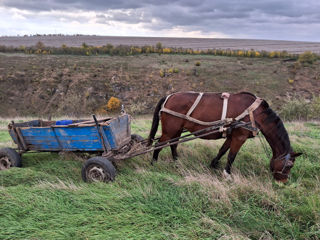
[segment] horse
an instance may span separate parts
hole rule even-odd
[[[273,176],[276,181],[285,182],[287,181],[291,169],[294,165],[295,159],[303,153],[295,153],[291,146],[288,134],[280,117],[271,109],[266,101],[256,97],[253,93],[243,92],[231,94],[225,93],[201,93],[201,98],[197,92],[178,92],[160,99],[154,111],[152,124],[148,139],[148,145],[152,145],[160,120],[162,127],[162,134],[156,146],[159,146],[163,142],[180,137],[184,129],[191,133],[203,129],[207,128],[210,123],[218,122],[224,119],[233,119],[224,126],[230,131],[220,131],[199,138],[210,140],[215,139],[226,138],[216,157],[211,161],[210,168],[217,168],[219,161],[224,154],[230,149],[227,159],[227,163],[224,170],[224,174],[230,177],[232,164],[234,161],[238,152],[247,139],[254,137],[255,133],[250,130],[242,128],[231,128],[233,122],[240,120],[247,123],[251,122],[253,126],[263,134],[272,150],[272,157],[270,160],[270,170]],[[170,146],[173,159],[178,159],[177,149],[178,143]],[[153,154],[152,163],[157,161],[161,149],[156,149]],[[255,104],[255,108],[248,111]]]

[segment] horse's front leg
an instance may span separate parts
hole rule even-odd
[[[224,171],[224,175],[228,177],[231,173],[231,167],[234,160],[241,147],[247,139],[249,137],[246,135],[232,135],[231,143],[230,146],[230,150],[228,156],[228,160]]]
[[[231,141],[231,137],[228,137],[220,149],[217,155],[212,161],[210,165],[211,168],[217,168],[219,161],[223,155],[227,152],[230,147]]]

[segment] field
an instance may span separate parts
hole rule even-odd
[[[31,153],[23,155],[23,167],[0,172],[0,239],[265,239],[320,239],[320,123],[316,121],[320,115],[320,61],[310,64],[278,58],[258,58],[197,55],[143,54],[132,56],[91,56],[6,54],[0,53],[0,147],[14,147],[6,129],[9,121],[14,118],[16,122],[28,119],[46,118],[78,118],[92,114],[102,115],[119,114],[106,107],[110,97],[117,97],[133,117],[132,132],[147,137],[151,123],[150,114],[161,97],[176,91],[192,91],[230,92],[249,91],[267,100],[270,105],[284,120],[297,120],[285,123],[294,149],[304,154],[297,159],[288,183],[282,184],[274,182],[269,170],[269,156],[263,149],[258,137],[247,141],[239,153],[233,166],[233,180],[223,178],[222,171],[226,163],[224,156],[218,170],[208,169],[209,164],[224,141],[206,141],[198,140],[179,145],[179,159],[174,162],[168,149],[161,152],[159,162],[154,166],[150,166],[151,154],[146,155],[117,163],[117,176],[115,182],[107,184],[101,183],[89,184],[82,182],[80,174],[82,163],[91,156],[68,153]],[[84,42],[94,45],[113,44],[154,45],[158,42],[172,47],[249,49],[273,51],[282,50],[298,53],[308,50],[320,53],[320,44],[316,43],[252,40],[138,38],[101,37],[94,36],[40,37],[0,37],[0,45],[33,45],[40,40],[46,45],[59,46],[63,44],[79,46]]]
[[[150,165],[151,154],[117,163],[117,181],[107,184],[101,183],[91,184],[83,183],[80,176],[82,162],[88,157],[65,153],[57,154],[44,153],[38,154],[24,154],[23,159],[23,168],[16,168],[0,172],[0,239],[315,239],[320,239],[320,126],[319,122],[292,122],[286,124],[294,149],[303,153],[294,166],[289,182],[285,185],[274,183],[268,168],[269,160],[261,145],[258,137],[247,142],[240,151],[233,166],[233,178],[230,182],[222,177],[222,170],[227,161],[224,156],[218,170],[211,170],[207,168],[211,160],[217,152],[223,141],[205,141],[199,140],[180,145],[178,151],[180,158],[174,163],[168,149],[160,153],[160,159],[154,167]],[[151,123],[149,116],[133,118],[132,132],[147,136]],[[7,119],[2,119],[0,123],[0,147],[13,147],[6,129]]]
[[[106,103],[112,96],[120,99],[124,105],[126,110],[134,115],[141,114],[150,114],[161,97],[176,91],[192,91],[230,92],[249,91],[267,100],[274,110],[280,113],[285,110],[290,109],[287,105],[298,99],[302,109],[306,109],[303,104],[307,105],[320,95],[320,61],[305,66],[298,62],[284,61],[280,59],[254,58],[199,55],[163,55],[155,54],[131,56],[110,56],[106,55],[96,56],[39,55],[9,54],[0,54],[0,117],[6,117],[27,116],[42,117],[68,115],[72,115],[77,117],[93,113],[106,114]],[[308,113],[293,110],[296,119],[309,119]]]
[[[305,51],[311,51],[316,53],[320,53],[320,42],[306,42],[288,41],[266,40],[235,39],[191,38],[175,38],[143,37],[123,37],[101,36],[87,36],[47,36],[13,37],[0,37],[0,45],[20,47],[21,45],[30,46],[34,45],[39,41],[43,42],[46,46],[52,46],[59,47],[64,44],[68,46],[80,46],[84,43],[95,46],[100,46],[105,45],[108,43],[114,45],[133,45],[138,46],[151,45],[155,46],[160,41],[165,47],[177,47],[199,49],[208,49],[212,48],[221,49],[243,49],[248,50],[252,49],[260,51],[261,50],[270,51],[281,51],[285,50],[291,53],[301,53]]]

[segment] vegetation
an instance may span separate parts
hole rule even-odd
[[[319,119],[320,113],[320,97],[315,97],[310,101],[305,100],[307,99],[300,98],[296,97],[298,98],[289,98],[287,102],[281,109],[280,114],[284,119],[288,121],[297,120],[306,120]]]
[[[215,156],[223,141],[203,141],[199,140],[180,145],[178,149],[181,158],[176,162],[172,162],[169,148],[161,152],[159,161],[154,167],[150,165],[151,154],[117,163],[118,174],[115,182],[108,184],[99,183],[89,184],[82,182],[80,172],[83,158],[73,154],[56,154],[44,153],[23,155],[23,167],[0,172],[0,239],[315,239],[319,239],[320,233],[320,152],[319,145],[320,127],[319,123],[296,123],[286,123],[294,149],[304,153],[295,163],[288,185],[278,184],[273,181],[268,168],[269,161],[259,141],[258,137],[247,142],[239,153],[234,164],[232,181],[228,181],[222,177],[222,170],[227,158],[223,157],[220,169],[213,171],[207,168],[211,159]],[[151,123],[149,117],[133,119],[133,131],[146,137]],[[1,130],[0,142],[6,145],[9,138],[5,130]],[[2,120],[0,125],[5,127],[6,121]]]
[[[59,48],[46,46],[40,41],[35,46],[27,47],[23,46],[17,47],[11,47],[0,45],[0,52],[7,53],[41,54],[45,55],[50,54],[59,54],[82,55],[86,56],[107,54],[113,56],[113,55],[128,56],[132,55],[156,53],[163,54],[178,54],[201,55],[227,56],[257,58],[284,58],[299,59],[300,62],[311,64],[319,58],[319,56],[309,51],[302,54],[292,54],[285,51],[273,51],[269,52],[265,51],[248,50],[214,49],[197,50],[189,48],[185,48],[163,47],[161,42],[159,42],[154,46],[134,46],[122,45],[114,46],[110,44],[102,46],[91,46],[85,43],[83,43],[81,47],[69,47],[64,44]]]
[[[118,111],[121,107],[121,102],[118,98],[114,97],[112,97],[108,100],[107,107],[109,111]]]
[[[311,52],[312,51],[307,51],[299,55],[298,60],[300,63],[305,64],[312,64],[319,58],[316,54]]]

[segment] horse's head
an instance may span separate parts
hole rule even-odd
[[[294,166],[295,158],[301,155],[303,153],[298,153],[292,152],[285,155],[272,160],[270,166],[271,171],[275,180],[285,183],[288,179],[288,176],[292,167]]]

